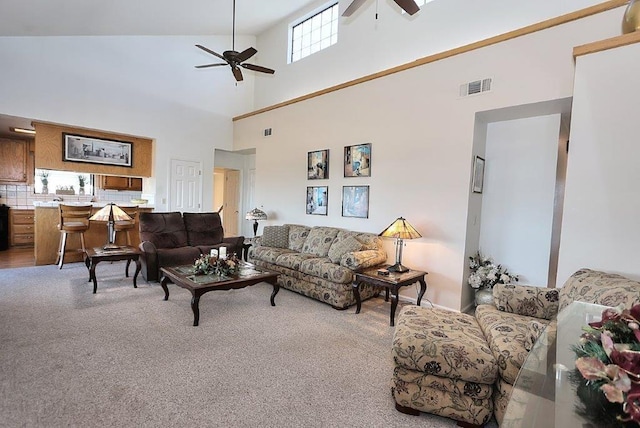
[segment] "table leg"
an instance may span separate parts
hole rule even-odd
[[[385,302],[388,302],[389,300],[389,288],[385,288]]]
[[[419,279],[420,286],[420,290],[417,299],[417,306],[420,306],[421,302],[422,299],[426,291],[427,286],[425,281],[424,278],[420,278],[422,279]]]
[[[139,273],[141,270],[141,263],[138,257],[136,260],[135,258],[136,265],[136,269],[133,278],[133,284],[134,288],[137,288],[137,277]],[[128,267],[127,270],[128,272]]]
[[[128,277],[129,275],[129,267],[131,263],[132,259],[128,258],[127,261],[125,271],[125,277]]]
[[[87,281],[91,281],[90,266],[91,260],[87,255],[87,253],[84,253],[84,262],[88,270],[89,274],[89,280]]]
[[[391,295],[392,293],[391,302],[390,322],[390,326],[394,326],[395,324],[395,314],[397,307],[399,298],[398,293],[399,295],[399,287],[397,286],[392,286]]]
[[[280,288],[280,287],[276,280],[272,285],[273,285],[273,291],[271,295],[270,300],[271,306],[275,306],[275,297],[277,293],[278,293]]]
[[[166,275],[162,277],[160,284],[165,293],[165,295],[164,300],[167,301],[169,297],[169,291],[167,285],[168,281],[169,283],[169,279]]]
[[[199,304],[200,296],[194,293],[191,301],[191,305],[194,316],[193,326],[198,326],[199,322]]]
[[[352,284],[352,288],[356,302],[356,314],[359,314],[361,309],[361,299],[359,291],[359,282],[353,282]]]
[[[96,265],[100,262],[93,259],[91,260],[90,269],[90,280],[93,280],[94,287],[93,288],[93,294],[97,294],[97,280],[95,272],[96,266]]]

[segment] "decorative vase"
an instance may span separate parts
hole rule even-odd
[[[42,194],[48,194],[48,188],[47,184],[43,184],[42,190]]]
[[[623,34],[631,33],[635,31],[640,30],[640,0],[630,0],[630,1],[625,11],[622,24],[622,30]]]
[[[493,297],[492,290],[490,289],[477,289],[475,293],[475,302],[476,306],[486,304],[493,304]]]
[[[84,187],[80,187],[79,190],[79,195],[84,195],[85,193],[85,189]]]

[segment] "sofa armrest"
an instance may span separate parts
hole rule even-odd
[[[243,244],[245,239],[244,236],[236,236],[234,237],[227,237],[223,238],[222,243],[229,247],[229,251],[236,254],[240,258],[242,255]]]
[[[516,314],[550,320],[556,317],[558,311],[559,290],[542,287],[512,284],[496,284],[493,288],[493,292],[494,302],[498,310]]]
[[[353,270],[376,266],[386,262],[387,256],[385,250],[360,250],[362,251],[349,252],[343,255],[340,261],[340,265]]]
[[[141,252],[140,261],[141,259],[141,270],[143,278],[148,281],[158,281],[158,263],[157,248],[152,242],[148,241],[144,241],[139,244],[139,249]]]

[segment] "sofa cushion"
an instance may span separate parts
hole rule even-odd
[[[572,275],[565,283],[560,292],[559,307],[560,311],[574,301],[579,301],[598,304],[608,306],[617,306],[623,304],[626,308],[630,308],[635,303],[640,302],[640,282],[635,281],[624,277],[620,275],[587,269],[580,269]]]
[[[358,251],[362,249],[362,243],[353,236],[349,236],[344,239],[340,240],[337,239],[334,241],[329,249],[328,254],[329,259],[334,263],[339,263],[343,255],[349,252]]]
[[[223,227],[219,213],[215,212],[201,213],[191,213],[185,212],[183,215],[184,222],[187,233],[188,242],[190,246],[213,245],[218,244],[222,242],[224,235]]]
[[[392,355],[396,366],[437,376],[477,383],[492,384],[496,381],[498,370],[495,358],[489,347],[481,329],[472,315],[447,310],[409,305],[403,307],[399,314],[392,345]]]
[[[559,290],[542,287],[529,286],[510,284],[496,284],[493,289],[494,303],[499,310],[527,316],[549,320],[555,317],[558,311],[558,298]]]
[[[294,252],[289,252],[281,255],[276,259],[275,263],[280,266],[295,270],[300,270],[300,266],[302,262],[306,260],[311,258],[315,258],[317,256],[310,254],[305,254]]]
[[[150,212],[141,212],[139,215],[140,240],[150,242],[157,248],[171,248],[184,247],[188,245],[187,234],[181,212],[158,213]]]
[[[301,251],[310,231],[310,227],[303,226],[299,225],[287,225],[289,228],[289,249],[299,252]]]
[[[276,263],[277,258],[283,254],[294,253],[292,250],[272,247],[261,246],[257,246],[251,248],[251,258],[255,259],[270,263]]]
[[[500,311],[494,305],[478,305],[475,313],[476,319],[482,330],[492,352],[497,358],[500,377],[510,384],[513,384],[528,354],[526,347],[527,336],[529,335],[530,321],[536,321],[542,324],[549,324],[546,320]]]
[[[261,245],[271,247],[288,249],[289,245],[289,226],[284,225],[282,226],[265,226],[263,229],[263,234],[261,240]]]
[[[157,249],[158,265],[160,267],[164,267],[186,265],[191,265],[200,257],[201,253],[197,247],[185,246],[186,247],[172,248],[161,248]]]
[[[302,273],[315,276],[336,283],[347,284],[353,282],[353,271],[347,268],[335,264],[326,258],[311,258],[301,262],[299,269]]]
[[[330,227],[315,227],[311,229],[305,241],[302,249],[302,253],[311,254],[321,257],[326,257],[333,242],[339,231],[339,229]]]

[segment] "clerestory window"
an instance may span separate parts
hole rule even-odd
[[[289,63],[294,62],[337,43],[338,35],[339,5],[336,2],[295,24],[291,26],[290,37],[290,48]]]

